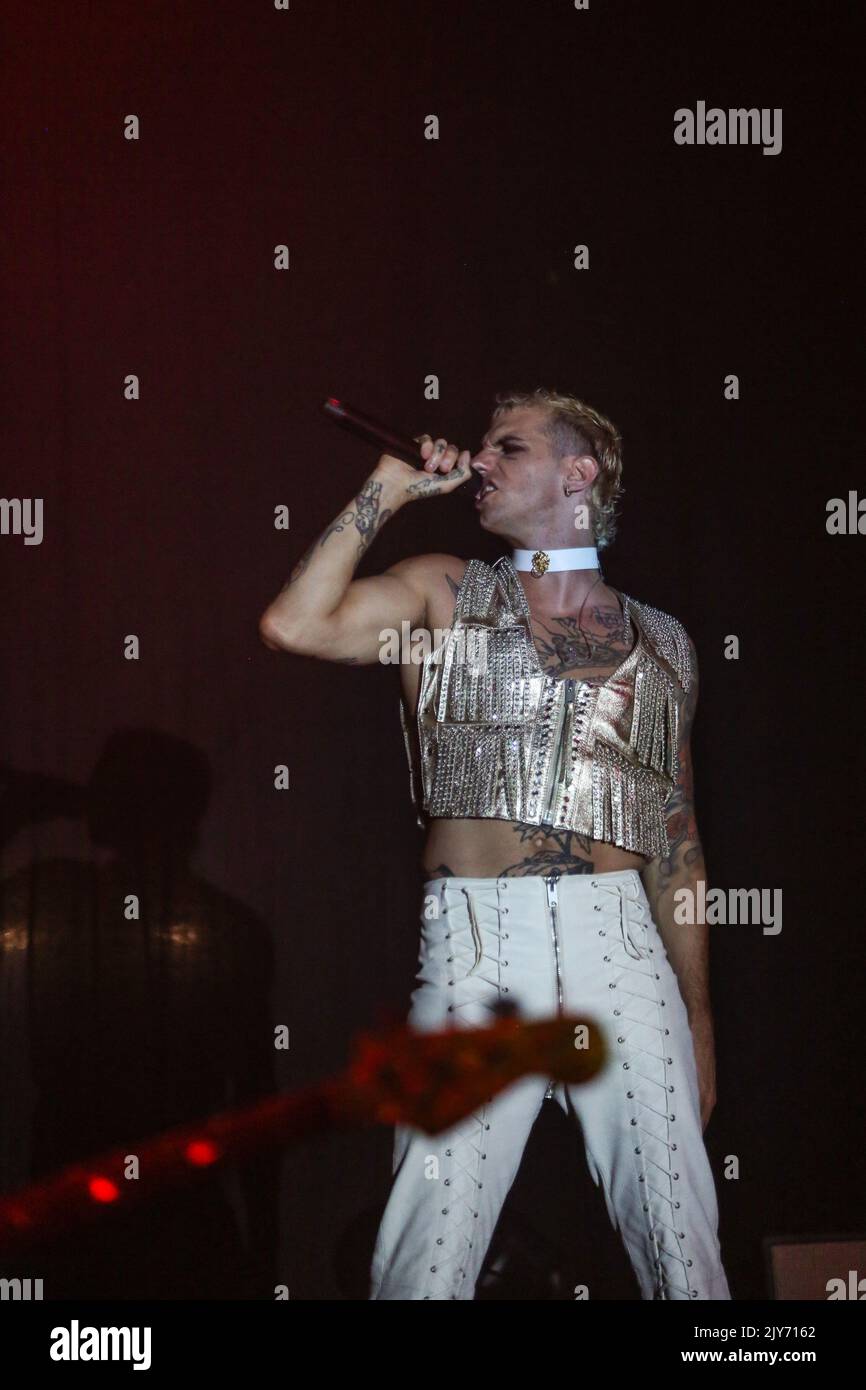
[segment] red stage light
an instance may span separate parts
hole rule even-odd
[[[90,1179],[88,1186],[89,1193],[94,1200],[105,1203],[115,1201],[119,1195],[119,1188],[109,1179],[97,1176]]]
[[[210,1141],[202,1140],[191,1141],[186,1150],[186,1157],[189,1162],[197,1166],[206,1166],[216,1161],[218,1154],[217,1147]]]

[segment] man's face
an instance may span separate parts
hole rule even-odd
[[[545,523],[560,514],[563,497],[562,483],[563,463],[555,455],[550,437],[542,431],[549,412],[543,405],[512,409],[492,421],[471,466],[481,479],[476,505],[483,529],[508,537],[528,519]]]

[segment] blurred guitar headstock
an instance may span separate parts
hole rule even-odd
[[[582,1084],[594,1078],[607,1058],[602,1033],[591,1020],[576,1016],[529,1022],[513,1017],[501,1018],[485,1029],[457,1029],[434,1033],[416,1033],[403,1026],[357,1037],[345,1079],[345,1104],[354,1116],[385,1124],[407,1123],[433,1134],[449,1128],[524,1075],[536,1073],[571,1084]]]

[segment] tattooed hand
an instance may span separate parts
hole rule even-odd
[[[415,437],[420,444],[419,457],[424,460],[424,469],[420,470],[391,455],[382,454],[373,475],[386,481],[392,497],[396,491],[398,505],[428,497],[442,495],[455,490],[471,478],[471,451],[467,449],[461,451],[442,438],[434,442],[427,434]]]

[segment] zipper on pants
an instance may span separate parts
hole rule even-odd
[[[555,962],[557,993],[557,1011],[560,1016],[563,1012],[563,1003],[562,984],[558,927],[558,898],[557,883],[559,875],[554,873],[544,876],[550,920]],[[550,1080],[544,1099],[550,1099],[553,1095],[555,1083]]]

